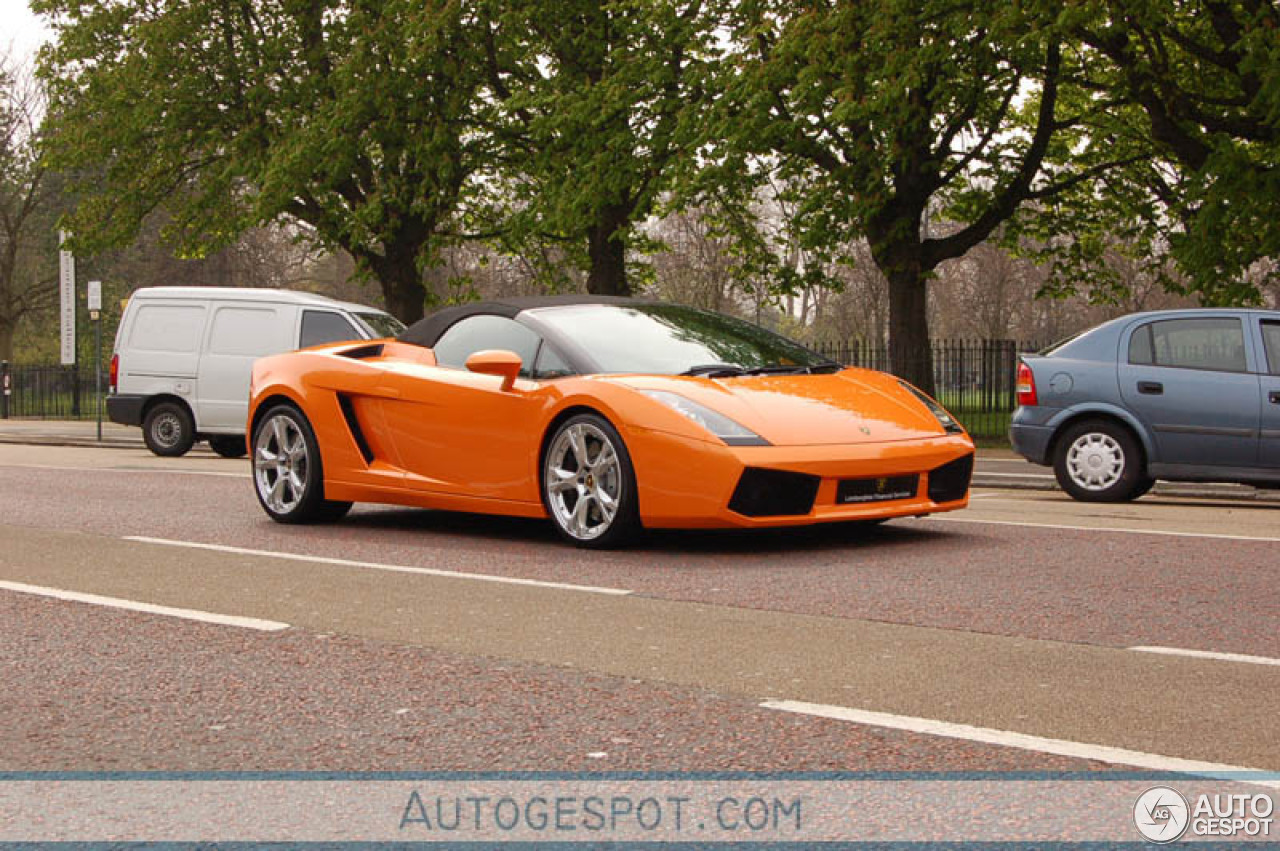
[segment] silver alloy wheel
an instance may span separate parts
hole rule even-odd
[[[1089,432],[1077,438],[1069,447],[1066,459],[1066,469],[1072,481],[1081,488],[1090,491],[1104,491],[1116,484],[1124,472],[1126,461],[1124,451],[1118,442],[1111,436],[1100,432]]]
[[[276,513],[284,515],[295,510],[301,501],[308,482],[309,468],[306,440],[296,419],[281,412],[272,416],[259,428],[254,449],[254,461],[255,485],[264,503]]]
[[[151,432],[152,438],[156,444],[166,449],[172,448],[178,444],[182,435],[182,424],[177,414],[167,411],[156,416],[153,420],[151,426]]]
[[[579,540],[593,540],[608,531],[617,514],[621,495],[622,477],[619,457],[611,439],[599,428],[588,422],[578,422],[561,431],[548,450],[544,475],[544,486],[549,507],[561,527],[572,537]]]

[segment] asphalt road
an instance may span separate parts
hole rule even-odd
[[[0,699],[0,769],[703,769],[802,770],[1105,769],[1198,762],[1280,771],[1280,743],[1273,731],[1280,681],[1280,530],[1275,507],[1259,501],[1151,496],[1126,506],[1079,505],[1054,492],[979,489],[969,510],[933,519],[896,521],[872,531],[835,527],[773,533],[659,533],[629,552],[587,553],[561,545],[544,523],[360,506],[342,524],[288,528],[271,523],[255,503],[245,463],[205,456],[159,460],[142,451],[0,445]],[[50,589],[276,623],[270,631],[49,597]],[[1207,657],[1148,652],[1135,646],[1232,655]]]

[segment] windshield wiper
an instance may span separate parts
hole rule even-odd
[[[683,376],[726,377],[740,376],[748,373],[739,366],[728,364],[717,363],[713,364],[696,365],[679,374]]]

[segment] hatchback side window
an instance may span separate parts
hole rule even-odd
[[[1156,321],[1136,330],[1130,340],[1130,363],[1229,372],[1247,372],[1243,323],[1237,318],[1196,318]],[[1149,334],[1146,341],[1140,338]]]
[[[1280,321],[1270,320],[1263,320],[1261,324],[1263,336],[1268,362],[1269,372],[1274,375],[1280,375]]]
[[[541,339],[533,330],[509,318],[490,315],[479,315],[462,319],[450,327],[437,341],[433,349],[438,365],[463,368],[467,359],[476,352],[495,349],[512,351],[521,357],[522,363],[519,375],[523,377],[530,377]]]
[[[306,310],[303,313],[299,347],[303,348],[328,343],[362,339],[361,335],[348,320],[339,314],[328,311]]]

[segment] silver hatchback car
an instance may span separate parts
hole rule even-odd
[[[1147,492],[1157,479],[1204,482],[1235,482],[1280,489],[1280,311],[1205,308],[1132,314],[1100,325],[1037,355],[1022,356],[1018,374],[1018,404],[1009,432],[1014,450],[1035,464],[1052,465],[1061,488],[1078,500],[1108,502],[1132,500]]]

